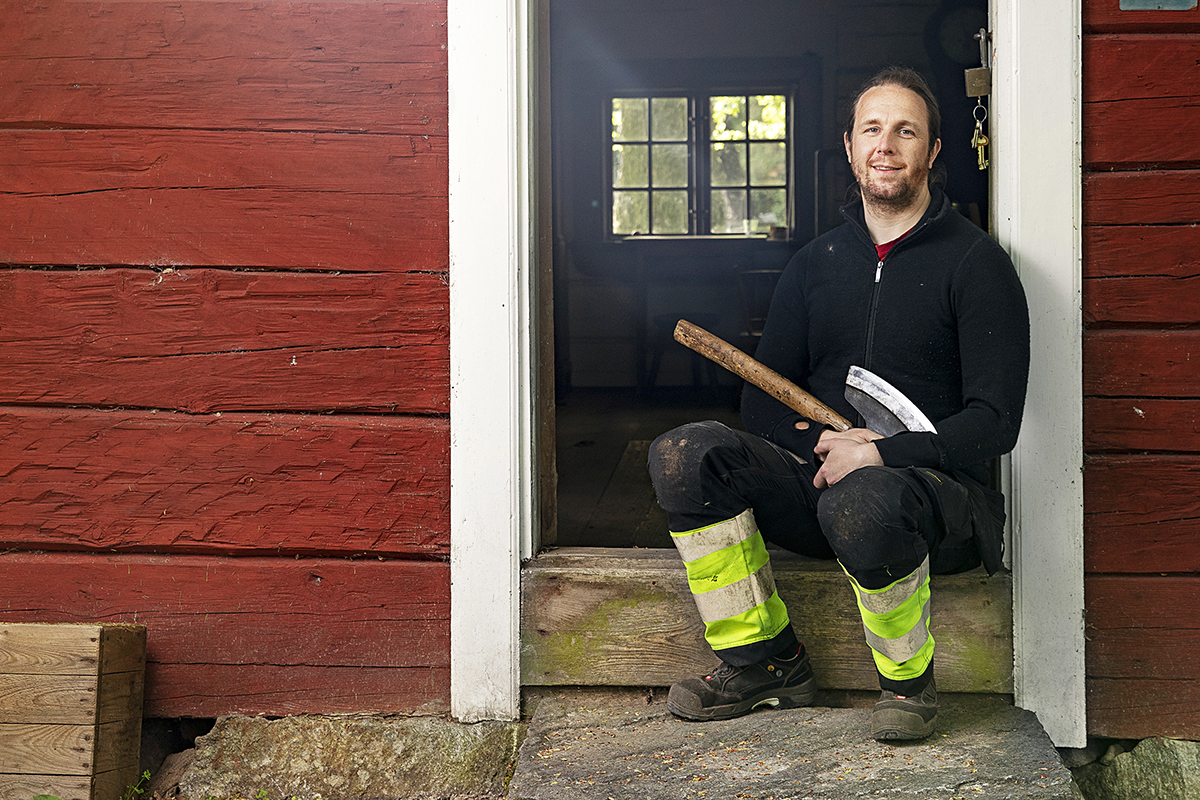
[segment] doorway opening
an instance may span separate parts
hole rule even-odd
[[[683,317],[751,352],[777,275],[803,244],[841,222],[839,210],[851,179],[842,147],[842,125],[851,98],[863,80],[885,65],[905,64],[928,76],[942,107],[947,192],[966,216],[986,225],[988,185],[971,144],[974,100],[966,97],[962,70],[979,65],[978,30],[987,26],[987,0],[915,0],[691,2],[676,0],[619,0],[601,5],[578,0],[549,0],[554,232],[553,274],[558,539],[542,545],[602,547],[671,547],[664,514],[655,502],[644,463],[650,440],[681,423],[708,418],[739,426],[740,381],[670,340],[675,321]]]

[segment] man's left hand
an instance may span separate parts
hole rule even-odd
[[[824,462],[814,477],[814,487],[825,488],[835,484],[852,471],[865,466],[883,466],[883,461],[873,441],[883,436],[866,429],[852,429],[838,434],[830,430],[823,432],[819,441],[814,449],[814,454]]]

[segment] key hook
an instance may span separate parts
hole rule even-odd
[[[990,56],[989,49],[990,35],[986,28],[982,28],[972,37],[980,42],[980,60],[982,68],[990,68]]]

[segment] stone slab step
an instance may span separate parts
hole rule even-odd
[[[1035,716],[996,696],[948,695],[942,697],[938,731],[929,739],[914,744],[888,745],[872,741],[867,734],[869,708],[818,708],[761,711],[727,722],[688,723],[672,717],[661,700],[638,705],[625,701],[599,705],[552,697],[542,700],[535,711],[509,787],[508,800],[626,800],[769,798],[833,798],[878,797],[953,800],[975,798],[1025,800],[1081,800],[1082,796]]]

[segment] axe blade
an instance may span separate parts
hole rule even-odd
[[[936,428],[920,409],[900,391],[880,377],[858,366],[852,366],[847,376],[845,394],[846,399],[863,417],[866,427],[887,437],[905,431],[936,432]]]

